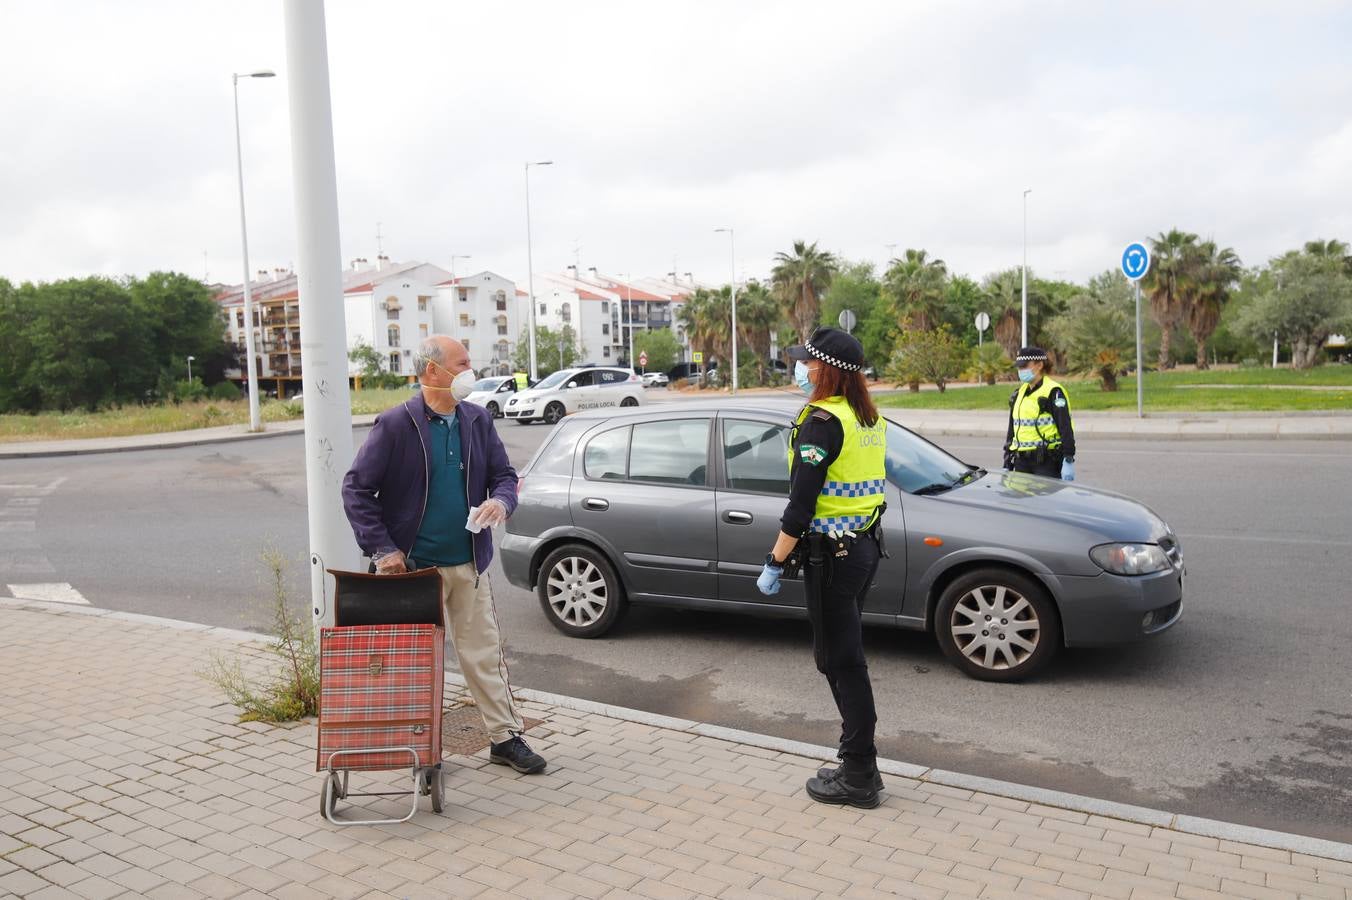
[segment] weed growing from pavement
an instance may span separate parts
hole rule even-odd
[[[274,548],[267,548],[261,556],[269,571],[273,594],[271,604],[273,645],[268,649],[280,660],[280,666],[259,682],[245,674],[239,658],[213,653],[209,669],[199,674],[220,689],[231,703],[241,709],[240,721],[285,722],[317,715],[319,695],[318,655],[311,623],[291,613],[288,607],[289,593],[285,584],[285,557]]]

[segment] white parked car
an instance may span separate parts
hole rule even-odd
[[[604,367],[590,367],[560,370],[545,378],[532,388],[512,395],[505,406],[505,416],[523,424],[540,420],[552,425],[568,414],[583,410],[611,407],[635,407],[645,403],[643,384],[638,375],[627,369]]]
[[[503,417],[508,400],[515,396],[516,384],[514,376],[497,376],[484,378],[475,383],[474,392],[466,398],[469,402],[485,407],[495,419]]]
[[[644,387],[665,386],[669,385],[669,377],[664,372],[647,372],[641,376]]]

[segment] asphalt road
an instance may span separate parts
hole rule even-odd
[[[1077,793],[1352,842],[1352,672],[1348,664],[1352,637],[1352,452],[1341,442],[1083,442],[1078,466],[1080,481],[1129,493],[1150,505],[1178,529],[1190,567],[1184,619],[1172,632],[1145,644],[1120,649],[1067,651],[1036,681],[1019,685],[985,684],[959,676],[926,635],[873,628],[865,637],[880,710],[879,747],[888,757]],[[280,437],[247,443],[78,457],[5,461],[0,469],[0,584],[67,581],[96,605],[234,627],[263,628],[268,620],[264,546],[275,546],[289,560],[297,610],[306,608],[306,519],[301,438]],[[605,640],[566,639],[546,623],[533,595],[509,587],[498,570],[494,580],[515,683],[831,746],[839,728],[826,686],[812,667],[806,623],[638,608]],[[522,465],[549,429],[504,423],[499,427],[514,460]],[[993,440],[950,437],[939,442],[969,461],[994,468],[999,452]]]

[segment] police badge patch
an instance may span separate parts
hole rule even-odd
[[[826,453],[824,449],[816,445],[808,444],[804,444],[799,447],[800,458],[802,462],[810,465],[817,466],[821,464],[826,458]]]
[[[1059,408],[1066,408],[1067,402],[1064,397],[1057,397],[1054,402],[1054,405]]]

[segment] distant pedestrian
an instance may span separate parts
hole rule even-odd
[[[1050,378],[1051,367],[1046,350],[1036,347],[1024,347],[1019,350],[1016,360],[1021,385],[1010,397],[1010,412],[1004,452],[1004,469],[1070,481],[1075,480],[1075,462],[1076,448],[1069,399],[1062,385]]]
[[[494,553],[491,528],[506,521],[516,508],[517,477],[486,408],[465,401],[476,383],[467,352],[462,343],[444,335],[431,335],[422,342],[414,367],[422,393],[379,416],[343,482],[344,507],[360,548],[371,557],[378,573],[394,573],[435,566],[442,577],[448,625],[461,670],[491,739],[490,760],[528,775],[544,771],[547,762],[520,737],[525,726],[513,700],[487,569]]]

